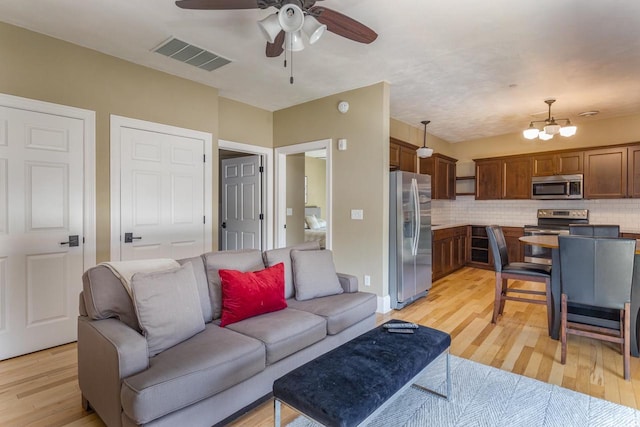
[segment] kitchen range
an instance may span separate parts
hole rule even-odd
[[[556,235],[569,234],[569,224],[589,224],[588,209],[538,209],[537,213],[538,225],[525,225],[524,232],[525,236]],[[551,265],[551,261],[552,253],[551,249],[532,245],[525,245],[524,261],[542,264]]]

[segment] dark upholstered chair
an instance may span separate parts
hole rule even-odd
[[[620,236],[620,230],[619,225],[612,225],[578,224],[570,224],[569,226],[571,235],[578,235],[592,237],[611,237],[616,238]]]
[[[624,379],[630,379],[630,312],[631,290],[634,265],[635,239],[619,239],[573,236],[559,236],[559,242],[561,273],[561,364],[566,363],[566,334],[574,334],[621,344],[624,362]],[[573,303],[596,307],[602,307],[620,310],[620,326],[617,330],[571,322],[567,320],[567,303]]]
[[[494,309],[492,323],[496,323],[498,316],[503,313],[505,301],[510,300],[547,305],[547,311],[549,334],[551,334],[552,320],[551,279],[551,266],[525,262],[509,262],[507,246],[501,227],[496,225],[486,226],[490,247],[493,255],[496,279]],[[508,279],[545,283],[545,291],[509,288]],[[545,300],[512,296],[508,293],[517,293],[539,295],[545,296]]]

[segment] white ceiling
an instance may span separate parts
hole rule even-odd
[[[327,32],[318,43],[294,54],[295,85],[289,85],[289,71],[284,69],[282,58],[265,58],[265,43],[255,22],[276,10],[207,11],[179,9],[171,0],[1,0],[0,4],[0,20],[218,88],[220,95],[273,111],[332,94],[384,81],[391,85],[391,117],[420,128],[420,120],[430,119],[429,132],[451,142],[455,142],[520,131],[534,118],[546,118],[545,98],[558,98],[551,111],[555,117],[568,117],[578,125],[585,121],[640,113],[640,0],[449,0],[324,0],[317,3],[345,14],[369,26],[380,35],[374,43],[366,46]],[[171,35],[231,59],[233,63],[213,72],[203,71],[152,52],[155,47]],[[579,112],[599,109],[600,115],[589,119],[577,117]]]

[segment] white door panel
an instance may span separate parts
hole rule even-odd
[[[222,160],[221,165],[222,172],[221,245],[221,250],[261,249],[262,222],[260,218],[261,210],[261,186],[260,157],[256,155]]]
[[[120,199],[121,259],[173,258],[178,259],[200,255],[206,251],[205,245],[204,166],[203,158],[205,149],[203,140],[136,128],[122,127],[120,131],[121,192]],[[129,243],[125,241],[124,233],[132,233],[135,240]]]
[[[77,305],[78,295],[82,288],[83,258],[84,120],[8,107],[0,107],[0,359],[7,358],[76,340]],[[69,247],[69,235],[78,235],[79,247]]]

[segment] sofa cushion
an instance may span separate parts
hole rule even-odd
[[[326,322],[324,318],[307,312],[286,308],[286,309],[250,318],[227,326],[227,328],[262,341],[266,348],[266,358],[267,366],[323,339],[326,335]]]
[[[83,296],[86,310],[89,317],[93,320],[102,320],[110,318],[114,318],[119,320],[136,331],[140,331],[140,328],[131,297],[130,296],[120,281],[106,265],[99,265],[86,270],[82,276],[83,282]]]
[[[205,328],[196,281],[191,262],[176,269],[150,273],[137,273],[133,275],[131,285],[134,303],[139,323],[147,340],[148,350],[151,357],[191,337]]]
[[[240,272],[236,270],[218,270],[221,279],[222,299],[221,327],[258,315],[283,309],[288,306],[284,298],[284,263],[279,263],[274,266],[255,272]]]
[[[284,263],[285,279],[285,298],[287,299],[291,298],[295,295],[295,291],[293,281],[291,265],[291,249],[302,250],[320,250],[320,245],[318,241],[314,241],[312,242],[308,242],[297,245],[284,248],[268,250],[264,252],[264,262],[265,266],[269,267],[280,263]]]
[[[213,314],[207,279],[205,270],[204,261],[200,255],[196,257],[178,260],[179,265],[183,265],[187,263],[191,263],[193,267],[193,271],[196,279],[197,286],[203,317],[205,322],[210,322],[213,318],[212,314]]]
[[[294,299],[287,300],[289,305],[293,309],[309,312],[325,318],[327,322],[327,333],[330,335],[336,335],[351,326],[367,318],[376,312],[377,304],[377,299],[375,294],[363,292],[358,292],[354,293],[346,293],[301,301]]]
[[[210,323],[204,331],[150,359],[150,366],[147,370],[123,380],[121,391],[122,406],[126,415],[138,424],[143,424],[212,396],[249,378],[265,369],[265,354],[264,345],[259,341]]]
[[[261,270],[265,267],[260,250],[250,250],[210,252],[203,255],[205,263],[210,296],[211,298],[213,314],[213,319],[218,319],[221,315],[222,300],[221,296],[220,277],[218,273],[220,269],[236,270],[245,272]]]
[[[344,292],[342,287],[338,279],[333,261],[331,250],[321,250],[309,251],[291,250],[293,280],[296,294],[295,298],[300,301],[324,296],[340,294]]]

